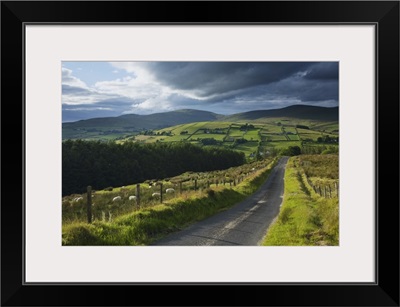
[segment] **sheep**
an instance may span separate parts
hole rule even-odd
[[[84,199],[82,198],[84,197],[77,197],[73,199],[73,202],[78,202]]]
[[[133,195],[134,196],[129,196],[129,200],[131,201],[132,200],[136,201],[137,199],[137,197]]]
[[[112,199],[113,203],[115,201],[121,201],[121,196],[117,196]]]
[[[159,197],[162,195],[160,193],[156,192],[157,193],[153,193],[152,196],[153,197]]]
[[[166,188],[166,193],[175,193],[175,190],[172,188],[168,188],[167,190]]]

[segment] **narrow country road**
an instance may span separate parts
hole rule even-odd
[[[172,234],[154,243],[153,245],[164,246],[213,246],[231,245],[254,246],[259,245],[268,228],[276,216],[278,215],[283,196],[284,188],[284,175],[288,157],[283,157],[279,161],[270,174],[268,178],[258,191],[230,209],[215,215],[202,221],[196,223],[181,231]]]

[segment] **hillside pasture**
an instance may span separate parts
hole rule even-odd
[[[251,140],[257,141],[261,140],[259,133],[259,129],[254,129],[252,130],[248,130],[244,135],[244,137],[245,139],[250,141]]]
[[[148,138],[143,138],[143,142],[146,143],[154,143],[159,141],[163,141],[168,137],[166,136],[151,136]],[[140,141],[140,138],[139,139]]]
[[[260,132],[262,134],[270,134],[281,133],[281,127],[276,125],[268,124],[264,124]]]
[[[224,133],[218,134],[209,133],[205,133],[202,131],[198,131],[190,137],[190,140],[204,139],[208,138],[212,138],[218,141],[223,141],[226,135]]]
[[[264,137],[265,142],[281,142],[286,142],[287,140],[287,138],[282,134],[265,134],[261,135]]]
[[[292,127],[288,127],[286,126],[282,128],[285,133],[288,140],[289,141],[298,141],[300,140],[298,135],[297,134],[296,128]]]
[[[294,135],[287,135],[290,141],[299,141],[300,140],[298,135],[296,134],[292,134]]]
[[[324,122],[320,122],[313,125],[312,124],[312,129],[314,130],[318,130],[324,132],[332,134],[337,135],[339,130],[339,126],[338,122],[327,122],[329,123]]]
[[[206,126],[203,126],[209,129],[225,129],[229,128],[229,126],[233,123],[229,122],[222,122],[217,121],[213,122],[206,122]]]
[[[246,157],[247,157],[251,156],[249,155],[257,151],[258,147],[258,142],[256,141],[248,141],[248,142],[241,144],[236,145],[234,148],[234,149],[245,153]]]
[[[287,141],[279,141],[263,142],[263,146],[268,149],[274,148],[275,149],[282,149],[286,148],[290,146],[301,146],[301,142],[299,141],[289,141],[285,140]]]
[[[197,123],[184,124],[176,126],[170,127],[163,129],[155,131],[160,133],[165,132],[167,132],[165,133],[171,132],[171,134],[176,135],[180,135],[182,131],[187,131],[187,133],[186,135],[188,136],[194,133],[199,129],[203,127],[206,122],[195,122]]]
[[[229,132],[228,137],[237,138],[242,138],[244,136],[245,132],[246,131],[243,131],[236,127],[231,127],[229,130]]]
[[[321,137],[322,135],[322,133],[318,131],[311,130],[305,129],[297,128],[298,133],[301,139],[303,140],[310,139],[313,141],[317,141],[318,137]]]
[[[163,136],[163,142],[177,142],[181,141],[188,140],[189,136],[185,134],[181,135],[180,134],[176,135],[168,136]]]

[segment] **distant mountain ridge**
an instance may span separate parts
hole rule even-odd
[[[338,107],[324,107],[305,105],[294,105],[279,109],[261,110],[257,110],[239,113],[223,117],[225,121],[247,120],[256,120],[262,118],[267,118],[282,117],[302,119],[316,120],[325,121],[337,121],[339,117]]]
[[[258,120],[265,118],[288,118],[306,120],[326,121],[331,122],[338,121],[339,116],[338,107],[323,107],[304,105],[293,105],[288,107],[278,109],[262,110],[258,110],[227,115],[216,114],[212,112],[190,109],[184,109],[160,113],[155,113],[146,115],[130,114],[123,115],[116,117],[95,118],[65,123],[62,124],[63,132],[63,139],[87,137],[89,133],[101,135],[118,134],[148,130],[156,130],[178,125],[183,124],[188,124],[194,122],[219,121],[234,122]]]
[[[63,123],[63,128],[91,128],[96,127],[135,128],[139,130],[142,129],[159,129],[175,125],[188,123],[196,121],[212,121],[217,120],[223,117],[222,115],[211,112],[191,109],[183,109],[179,110],[160,113],[156,113],[145,115],[131,114],[127,114],[116,117],[109,117],[88,119],[75,122]]]

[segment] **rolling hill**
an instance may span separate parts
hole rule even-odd
[[[228,115],[217,114],[212,112],[189,109],[185,109],[161,113],[155,113],[147,115],[128,114],[116,117],[96,118],[67,123],[63,123],[63,139],[75,139],[79,138],[90,139],[113,139],[131,133],[147,130],[155,130],[177,125],[198,122],[216,121],[233,122],[260,120],[271,118],[289,118],[305,120],[312,120],[324,122],[338,122],[338,107],[329,108],[303,105],[294,105],[285,108],[268,110],[258,110]]]
[[[135,128],[139,130],[144,129],[157,129],[167,127],[173,125],[188,123],[198,121],[211,121],[216,120],[222,117],[221,115],[206,111],[187,109],[180,110],[161,113],[155,113],[147,115],[128,114],[115,117],[95,118],[68,123],[64,123],[62,127],[69,128],[85,128],[96,127]]]
[[[233,121],[252,120],[256,120],[264,118],[291,118],[311,120],[326,121],[338,121],[338,107],[331,107],[333,108],[304,105],[294,105],[280,109],[262,110],[258,110],[240,113],[235,114],[223,117],[225,121]]]

